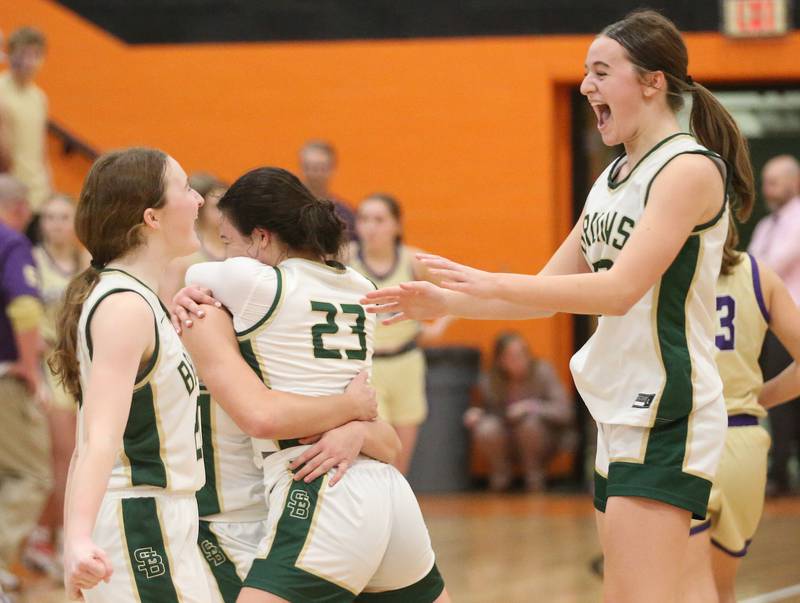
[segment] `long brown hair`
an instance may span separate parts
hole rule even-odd
[[[516,331],[504,331],[497,335],[494,344],[492,363],[489,373],[489,387],[490,393],[495,403],[503,404],[507,400],[511,378],[503,367],[501,359],[506,349],[513,343],[517,341],[523,342],[528,350],[527,343],[522,335]],[[529,351],[530,360],[528,378],[531,378],[535,373],[538,361]]]
[[[672,21],[657,12],[649,10],[631,12],[625,18],[606,27],[600,34],[616,41],[625,49],[631,61],[641,74],[663,71],[667,85],[667,101],[671,109],[677,113],[684,105],[683,93],[692,93],[692,107],[690,121],[691,132],[701,144],[719,154],[726,162],[729,172],[730,189],[728,193],[737,218],[745,222],[750,216],[754,201],[754,181],[748,146],[733,118],[708,89],[694,81],[688,74],[688,52],[680,33]]]
[[[76,235],[92,256],[91,265],[72,279],[67,288],[57,324],[58,340],[55,349],[48,362],[52,371],[75,398],[80,399],[80,373],[77,355],[78,324],[83,305],[98,281],[102,267],[143,244],[142,228],[144,211],[149,208],[161,208],[165,202],[165,187],[164,176],[167,164],[167,155],[159,150],[144,148],[130,148],[104,154],[94,162],[85,180],[76,210],[75,223]]]
[[[317,199],[295,175],[281,168],[261,167],[250,171],[236,180],[220,199],[218,207],[242,235],[249,235],[257,228],[262,228],[279,236],[292,250],[308,252],[321,259],[337,255],[344,241],[346,224],[336,214],[334,205],[330,200]]]

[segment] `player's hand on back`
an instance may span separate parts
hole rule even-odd
[[[93,588],[101,581],[109,582],[114,569],[104,550],[97,546],[88,538],[78,538],[66,541],[64,556],[64,571],[65,589],[70,600],[84,600],[81,591]]]
[[[172,305],[170,313],[173,326],[180,335],[182,327],[191,328],[195,318],[204,318],[205,312],[201,307],[202,304],[211,305],[221,309],[222,304],[212,296],[212,292],[210,289],[194,286],[187,286],[178,291],[172,301]]]
[[[368,382],[368,374],[366,370],[362,370],[350,383],[345,390],[344,394],[353,403],[353,419],[371,421],[377,417],[377,402],[376,391]]]
[[[329,431],[320,436],[314,436],[300,440],[300,444],[314,444],[291,462],[289,469],[297,472],[293,475],[295,481],[304,480],[307,484],[313,481],[333,468],[338,468],[335,474],[330,480],[329,485],[333,486],[339,481],[358,456],[363,445],[365,437],[362,421],[353,421]]]

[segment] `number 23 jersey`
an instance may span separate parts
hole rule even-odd
[[[370,281],[353,269],[332,263],[328,265],[300,258],[290,258],[273,267],[243,256],[220,261],[193,265],[187,273],[186,282],[210,288],[216,298],[231,311],[242,356],[269,388],[282,391],[311,396],[340,394],[360,371],[371,368],[375,325],[375,315],[367,314],[358,301],[374,287]],[[269,453],[298,443],[294,440],[286,441],[255,440],[256,453]]]

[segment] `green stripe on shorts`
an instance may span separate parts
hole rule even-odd
[[[225,603],[235,603],[242,586],[242,581],[236,571],[236,567],[233,561],[228,557],[211,528],[211,523],[206,521],[199,521],[198,544],[202,554],[210,569]]]
[[[643,463],[610,462],[607,481],[596,475],[595,507],[604,512],[606,498],[610,496],[635,496],[656,500],[691,511],[695,518],[704,519],[711,485],[708,480],[683,472],[683,466],[689,434],[689,420],[693,407],[692,363],[688,345],[686,317],[686,303],[698,266],[703,235],[691,235],[662,278],[657,301],[657,328],[660,350],[666,374],[666,379],[654,425],[647,435],[647,445]]]
[[[354,601],[366,603],[432,603],[444,592],[444,581],[438,570],[437,566],[434,564],[431,570],[424,578],[413,584],[403,588],[392,591],[361,593]]]
[[[327,477],[322,476],[309,484],[292,480],[276,530],[274,539],[266,557],[255,559],[243,587],[256,588],[283,598],[294,603],[342,603],[354,601],[356,595],[348,590],[299,568],[295,564],[309,536],[320,497],[320,492]]]
[[[124,528],[130,563],[141,603],[178,603],[179,599],[173,582],[158,515],[156,499],[152,498],[122,498],[121,502]]]

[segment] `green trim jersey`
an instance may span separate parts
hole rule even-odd
[[[758,361],[766,333],[769,328],[769,315],[762,293],[758,264],[751,255],[743,253],[729,275],[720,275],[717,285],[716,301],[719,323],[715,341],[717,350],[716,361],[724,385],[723,394],[729,415],[746,414],[762,417],[766,416],[766,411],[758,402],[758,396],[763,385],[763,377]]]
[[[197,264],[189,268],[185,282],[209,288],[231,313],[243,357],[268,387],[278,390],[312,396],[340,394],[360,371],[371,368],[375,317],[366,313],[359,301],[374,285],[355,270],[332,262],[328,265],[300,258],[290,258],[273,267],[244,256],[223,261]],[[297,440],[254,440],[256,462],[275,451],[297,445]]]
[[[135,277],[115,268],[102,271],[99,279],[83,306],[79,321],[77,347],[82,391],[86,391],[91,367],[93,350],[90,328],[91,319],[99,304],[110,295],[121,292],[135,292],[145,300],[152,310],[155,330],[155,347],[152,357],[137,376],[122,444],[114,462],[107,489],[111,491],[135,491],[152,490],[193,495],[204,483],[199,409],[197,404],[198,382],[193,365],[170,321],[169,314],[153,291]],[[78,412],[78,451],[84,446],[84,420],[82,404]]]
[[[596,331],[589,340],[571,359],[570,366],[576,386],[595,420],[601,423],[651,427],[658,421],[668,421],[686,417],[695,409],[711,403],[722,403],[722,384],[714,360],[714,337],[717,327],[715,289],[728,227],[728,205],[724,201],[716,218],[695,228],[668,269],[654,286],[623,316],[600,316]],[[590,191],[584,211],[581,248],[587,263],[594,272],[611,268],[643,215],[653,181],[664,167],[678,155],[695,154],[707,156],[716,164],[727,185],[727,172],[724,161],[716,154],[699,145],[690,134],[680,133],[666,138],[647,153],[623,179],[616,179],[626,156],[619,157],[599,177]]]
[[[196,495],[200,517],[206,521],[223,522],[248,522],[266,519],[267,513],[263,484],[262,472],[253,462],[253,450],[250,437],[241,430],[233,420],[211,396],[201,383],[198,401],[200,406],[203,443],[203,458],[205,466],[206,484]]]

